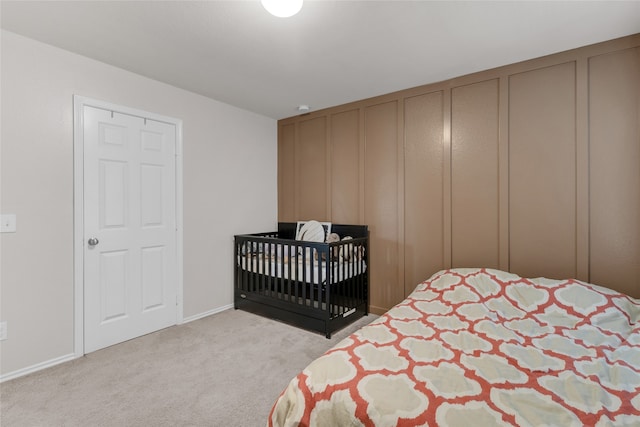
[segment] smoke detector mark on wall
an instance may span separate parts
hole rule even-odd
[[[16,232],[16,215],[14,214],[4,214],[0,215],[0,232]]]
[[[7,331],[7,323],[6,321],[2,321],[1,323],[0,321],[0,341],[5,340],[6,340],[8,336]]]

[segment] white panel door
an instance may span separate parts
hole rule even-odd
[[[176,294],[177,287],[176,174],[175,170],[176,130],[174,125],[84,105],[83,113],[84,127],[84,342],[86,353],[177,324]]]

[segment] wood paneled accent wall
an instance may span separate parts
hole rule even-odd
[[[640,34],[578,49],[285,119],[279,121],[279,220],[288,221],[315,219],[343,223],[360,223],[370,225],[371,311],[381,314],[408,295],[418,283],[439,270],[454,267],[489,267],[510,271],[526,277],[575,278],[613,288],[640,299]]]

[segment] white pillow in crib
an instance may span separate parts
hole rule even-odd
[[[303,224],[301,228],[300,228],[296,237],[297,240],[307,241],[314,242],[325,242],[325,232],[324,228],[320,222],[312,220]]]

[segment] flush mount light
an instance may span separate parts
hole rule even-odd
[[[302,113],[308,112],[310,109],[309,105],[302,104],[297,107],[297,110]]]
[[[302,8],[303,0],[261,0],[263,7],[270,13],[275,16],[284,18],[292,16],[299,12]]]

